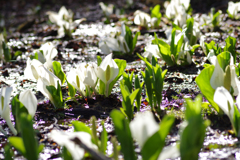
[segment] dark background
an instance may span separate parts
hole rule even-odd
[[[90,21],[94,21],[99,19],[103,15],[99,15],[100,12],[95,12],[100,10],[98,3],[102,1],[106,3],[112,3],[119,8],[121,8],[127,3],[123,0],[114,0],[116,1],[108,0],[51,0],[0,0],[0,19],[4,19],[5,23],[4,25],[7,29],[7,27],[15,27],[26,21],[31,20],[35,18],[46,17],[46,11],[58,11],[63,4],[67,9],[71,9],[75,14],[75,18],[80,18],[85,17]],[[211,7],[215,7],[217,10],[220,9],[225,13],[228,5],[228,0],[191,0],[191,5],[193,9],[193,13],[208,13]],[[163,4],[164,0],[135,0],[133,5],[128,12],[129,13],[133,12],[137,9],[147,9],[144,11],[148,11],[148,7],[153,5],[157,3]],[[161,11],[164,12],[164,8],[161,4]],[[232,0],[235,1],[237,0]]]

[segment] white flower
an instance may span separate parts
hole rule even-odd
[[[200,40],[200,46],[201,46],[203,51],[205,54],[205,55],[209,54],[205,52],[207,52],[206,49],[205,42],[206,36],[205,35],[201,35]]]
[[[42,65],[41,67],[40,65],[42,72],[39,78],[38,77],[37,85],[37,89],[39,92],[40,90],[42,94],[50,100],[55,107],[55,108],[59,108],[56,106],[55,106],[53,97],[52,96],[48,90],[47,90],[46,86],[50,86],[50,85],[55,87],[57,90],[58,86],[58,83],[61,84],[61,82],[59,78],[55,76],[55,75]]]
[[[33,118],[35,114],[37,109],[37,99],[35,95],[33,94],[31,90],[24,90],[26,91],[21,92],[19,96],[19,101],[25,106],[28,111],[29,115],[30,114]]]
[[[190,3],[190,0],[171,0],[171,1],[167,6],[167,3],[165,4],[166,6],[165,5],[166,9],[166,16],[169,18],[174,18],[181,12],[183,6],[184,11],[185,13],[188,8]]]
[[[105,15],[105,16],[109,17],[112,13],[113,15],[113,11],[114,5],[112,4],[107,5],[109,6],[106,5],[102,2],[99,3],[99,4],[102,10]]]
[[[29,59],[31,58],[28,58],[27,63],[27,65],[24,71],[24,76],[28,79],[35,81],[37,81],[39,78],[42,72],[42,69],[39,67],[43,65],[40,61],[35,59],[31,60]]]
[[[181,59],[186,60],[184,59],[188,60],[186,62],[189,64],[193,63],[192,62],[192,58],[190,54],[191,48],[191,47],[188,43],[187,41],[185,44],[184,43],[180,52],[179,51],[178,59]]]
[[[228,9],[227,10],[230,15],[235,19],[237,18],[237,16],[236,18],[237,14],[240,10],[240,2],[235,3],[231,1],[229,2],[228,3]]]
[[[56,24],[60,26],[62,25],[62,21],[64,20],[67,21],[72,20],[73,16],[73,12],[69,10],[69,11],[64,7],[66,6],[62,6],[59,11],[58,13],[50,11],[47,12],[48,15],[51,22]]]
[[[134,23],[137,25],[139,25],[147,28],[150,27],[151,23],[150,25],[151,21],[151,16],[148,14],[139,10],[138,10],[134,12]]]
[[[96,72],[97,68],[97,64],[93,63],[80,63],[82,64],[78,65],[76,69],[72,68],[69,73],[67,77],[69,83],[73,85],[81,94],[85,96],[85,90],[89,87],[90,87],[94,90],[96,85],[97,79]]]
[[[11,110],[10,112],[9,102],[10,104],[10,98],[12,90],[12,87],[4,87],[1,89],[0,98],[0,113],[1,117],[5,120],[13,134],[16,135],[17,133],[17,132],[13,125],[11,121],[10,114]]]
[[[110,84],[117,76],[119,72],[119,69],[116,63],[112,58],[112,54],[110,54],[106,56],[103,60],[100,65],[97,69],[96,73],[98,78],[102,80],[105,84]]]
[[[155,58],[160,58],[160,54],[159,50],[158,45],[154,44],[147,44],[144,49],[145,49],[145,52],[143,54],[144,57],[146,57],[151,61],[152,60],[152,56],[157,57]]]
[[[138,143],[141,149],[144,145],[144,144],[148,138],[149,138],[159,130],[159,126],[157,122],[155,120],[152,113],[150,111],[146,111],[144,112],[140,112],[135,116],[134,120],[131,121],[129,125],[130,127],[131,132],[133,137]]]
[[[71,154],[73,158],[73,159],[78,160],[83,159],[85,152],[85,150],[83,149],[78,145],[73,142],[72,139],[77,138],[84,144],[88,147],[92,149],[97,150],[97,146],[96,145],[92,143],[91,135],[89,133],[83,132],[65,132],[57,130],[52,130],[48,136],[50,138],[58,144],[62,146],[65,146],[67,149]]]
[[[220,66],[217,58],[215,58],[214,66],[215,66],[212,76],[210,80],[210,83],[213,89],[217,89],[216,88],[224,85],[224,72],[222,68]]]
[[[210,80],[210,83],[213,89],[216,89],[217,87],[224,86],[224,82],[226,83],[230,83],[233,90],[233,95],[236,96],[238,95],[240,91],[238,86],[240,86],[240,82],[237,77],[235,70],[234,61],[233,63],[233,58],[231,55],[230,62],[230,66],[229,64],[230,72],[230,76],[229,78],[225,80],[224,78],[226,74],[223,70],[219,64],[217,57],[217,55],[216,57],[211,49],[209,55],[208,53],[208,58],[211,63],[215,66],[212,76]]]

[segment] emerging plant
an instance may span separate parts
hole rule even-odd
[[[181,38],[176,42],[175,43],[175,38],[176,30],[174,27],[171,33],[171,40],[170,45],[166,42],[162,40],[157,38],[156,34],[155,33],[155,38],[152,42],[153,44],[157,44],[159,49],[160,56],[169,66],[182,65],[188,65],[192,63],[192,58],[191,58],[196,48],[200,46],[199,45],[189,46],[188,43],[184,43],[184,35],[181,35]]]
[[[240,82],[237,77],[233,60],[233,58],[229,52],[223,52],[216,56],[212,56],[209,60],[214,65],[206,65],[206,66],[201,72],[196,79],[196,82],[201,91],[205,97],[211,104],[214,109],[218,112],[220,112],[221,111],[219,107],[213,100],[214,93],[217,88],[222,86],[226,88],[231,94],[235,96],[239,94],[239,90],[237,86],[239,86]]]
[[[134,37],[133,38],[132,32],[128,26],[124,26],[126,25],[123,23],[121,25],[121,33],[120,35],[116,35],[116,38],[111,37],[107,37],[99,42],[99,47],[105,54],[109,54],[112,52],[114,53],[112,54],[120,55],[127,54],[131,55],[133,52],[135,48],[137,42],[137,38],[140,33],[138,32],[136,33]]]
[[[198,160],[198,154],[202,148],[206,130],[207,126],[211,125],[209,120],[203,120],[201,112],[202,108],[201,107],[202,101],[202,97],[203,96],[199,95],[195,98],[195,102],[193,102],[190,98],[186,98],[186,102],[185,121],[186,125],[180,134],[180,151],[181,159],[189,159]]]
[[[235,49],[236,47],[236,38],[230,36],[224,41],[226,42],[226,46],[223,49],[216,44],[214,43],[216,42],[212,41],[209,43],[204,42],[205,38],[206,37],[201,37],[200,44],[206,56],[210,57],[210,56],[214,55],[216,56],[224,51],[227,51],[231,53],[234,59],[234,63],[236,63],[236,56],[237,54]]]
[[[10,112],[10,108],[9,105],[11,93],[12,91],[12,87],[4,87],[1,89],[0,98],[0,113],[1,117],[5,120],[10,129],[14,135],[17,135],[17,132],[13,125],[11,121],[10,114],[11,110]]]
[[[227,11],[228,15],[231,19],[239,19],[239,15],[238,17],[237,14],[240,10],[240,2],[237,2],[235,3],[231,1],[228,2],[228,7]]]
[[[166,9],[166,16],[170,19],[174,19],[174,24],[175,24],[181,27],[185,24],[186,24],[186,20],[191,17],[190,16],[188,13],[191,9],[190,4],[190,0],[170,0],[172,1],[168,4],[167,2],[165,6],[167,6]]]
[[[32,116],[29,115],[25,113],[22,113],[20,116],[20,127],[21,137],[9,137],[8,140],[11,145],[19,151],[20,151],[23,156],[27,159],[36,160],[38,160],[39,153],[43,150],[44,146],[44,145],[41,144],[41,145],[38,144],[36,139],[35,138],[35,132],[33,128]]]
[[[237,104],[237,106],[234,104],[234,101],[232,96],[228,90],[226,88],[222,87],[218,87],[215,92],[214,95],[214,100],[222,110],[229,118],[234,130],[235,134],[239,139],[240,135],[240,115],[238,107],[236,107],[239,106],[240,106],[240,96],[237,96],[236,102]],[[238,87],[240,87],[239,85]]]
[[[39,77],[37,83],[37,90],[41,91],[41,93],[51,101],[54,106],[55,109],[62,108],[64,107],[64,103],[62,95],[61,86],[60,87],[61,80],[57,77],[51,72],[48,70],[42,65],[40,67],[43,72],[42,73]]]
[[[215,8],[211,8],[211,13],[210,11],[209,15],[203,14],[200,18],[200,20],[202,24],[207,26],[211,28],[212,31],[216,31],[219,27],[220,21],[221,23],[221,18],[220,16],[222,12],[221,10],[220,10],[216,12],[215,13]]]
[[[147,29],[152,28],[158,28],[161,21],[161,16],[162,16],[160,12],[160,5],[156,5],[152,10],[151,8],[151,16],[148,14],[139,10],[135,11],[134,14],[134,22],[135,24],[143,27]]]
[[[127,87],[125,79],[124,81],[123,79],[120,83],[120,87],[123,99],[122,100],[122,108],[120,108],[120,109],[124,115],[129,119],[127,120],[131,121],[133,118],[134,105],[133,104],[136,97],[139,91],[139,89],[136,89],[136,90],[132,92],[133,91],[129,90],[129,87]]]
[[[69,83],[79,91],[83,96],[90,97],[93,93],[93,92],[97,93],[96,89],[95,89],[97,82],[97,77],[96,73],[97,69],[97,64],[95,63],[82,63],[78,65],[76,69],[74,68],[72,68],[68,74],[67,78]]]
[[[32,57],[33,60],[33,58],[38,60],[48,69],[53,72],[53,70],[52,59],[56,57],[58,53],[57,49],[55,47],[52,42],[48,42],[41,45],[41,46],[37,51],[36,49],[35,56],[36,57]]]
[[[96,73],[96,74],[99,79],[99,86],[98,91],[99,89],[99,94],[104,94],[107,98],[111,93],[113,86],[122,75],[126,66],[126,61],[124,60],[117,59],[113,60],[112,58],[112,54],[109,54],[109,55],[105,57],[103,61],[102,60],[99,56],[98,59],[98,67]]]
[[[146,67],[145,72],[141,72],[143,76],[146,90],[147,100],[150,106],[152,111],[157,111],[157,112],[160,116],[161,110],[160,106],[162,99],[162,94],[164,78],[167,71],[167,70],[162,71],[162,70],[158,64],[157,63],[157,59],[153,57],[152,58],[152,64],[149,63],[146,58],[144,58],[139,55],[138,56],[146,63],[147,69]]]
[[[102,2],[99,3],[99,4],[102,10],[104,15],[106,18],[106,20],[104,22],[105,24],[109,24],[110,22],[110,15],[114,14],[113,13],[114,5],[112,4],[106,5]]]
[[[57,24],[59,27],[58,32],[58,36],[61,37],[67,36],[67,37],[71,38],[72,36],[72,32],[76,26],[77,27],[82,21],[87,20],[84,18],[76,20],[73,21],[73,15],[74,15],[72,11],[71,10],[67,10],[64,6],[62,6],[59,11],[58,13],[52,11],[48,11],[47,13],[51,22]]]
[[[11,60],[11,56],[10,51],[5,41],[4,37],[2,33],[0,33],[0,60],[2,61],[9,62]]]

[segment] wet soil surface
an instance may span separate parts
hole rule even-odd
[[[21,1],[10,7],[11,3],[4,1],[2,6],[9,8],[9,10],[1,8],[1,15],[9,20],[5,21],[8,33],[7,37],[11,50],[11,55],[17,51],[21,51],[22,55],[12,62],[0,64],[0,87],[7,86],[12,86],[13,90],[12,97],[26,89],[32,89],[38,100],[38,106],[36,114],[34,118],[34,127],[37,131],[37,136],[39,143],[46,145],[43,151],[40,155],[40,159],[52,159],[60,157],[61,147],[52,141],[48,139],[47,134],[54,128],[73,132],[73,128],[70,124],[72,120],[78,120],[89,124],[89,120],[91,116],[96,116],[98,120],[98,131],[101,132],[101,120],[105,120],[105,127],[110,136],[114,135],[114,129],[109,114],[113,109],[119,109],[121,106],[121,94],[119,86],[119,81],[114,87],[109,99],[99,95],[95,95],[91,98],[86,98],[76,95],[78,101],[66,101],[66,109],[55,110],[50,102],[38,91],[36,91],[36,83],[24,78],[24,70],[26,66],[26,59],[45,42],[49,41],[53,42],[58,51],[58,55],[54,60],[61,62],[64,72],[68,73],[71,67],[85,61],[89,62],[93,61],[96,62],[97,55],[104,56],[98,46],[98,42],[103,36],[112,32],[119,31],[120,25],[115,16],[111,18],[116,23],[113,25],[107,25],[102,22],[103,15],[97,1],[81,2],[77,3],[70,0],[68,1],[56,3],[55,1],[48,2],[44,1],[40,4],[36,1],[28,3]],[[179,67],[168,67],[161,59],[159,62],[163,69],[168,69],[164,82],[163,97],[161,108],[167,112],[172,111],[176,116],[175,124],[170,133],[166,141],[166,145],[174,145],[179,139],[178,131],[184,116],[184,97],[189,97],[194,99],[200,92],[195,82],[195,79],[207,61],[201,48],[197,48],[193,57],[193,64],[189,66]],[[203,148],[199,154],[200,159],[240,159],[239,141],[231,133],[231,123],[226,115],[221,116],[209,109],[203,110],[203,116],[211,121],[211,126],[207,130]],[[44,12],[51,10],[56,12],[63,5],[75,12],[75,19],[84,17],[88,20],[80,24],[73,34],[73,39],[57,38],[57,26],[50,23]],[[125,72],[132,71],[139,76],[142,82],[141,72],[145,67],[144,63],[137,58],[136,53],[143,53],[146,42],[151,39],[154,32],[156,32],[160,38],[165,38],[164,32],[168,24],[161,23],[162,28],[158,30],[141,30],[141,35],[138,39],[137,45],[132,56],[128,57],[124,56],[128,63]],[[207,41],[213,40],[221,46],[225,45],[224,40],[230,35],[237,38],[236,50],[240,53],[239,37],[240,33],[238,27],[240,23],[227,18],[227,14],[223,14],[223,20],[219,31],[220,37],[216,38],[209,34]],[[149,11],[148,5],[140,2],[136,2],[133,7],[126,11],[125,17],[132,21],[133,18],[133,12],[138,9]],[[7,142],[7,137],[0,133],[0,158],[3,159],[4,147]],[[145,92],[143,92],[141,111],[149,110],[150,108],[145,98]],[[227,5],[227,1],[216,1],[212,6],[226,9]],[[0,123],[5,131],[12,135],[7,126],[4,120],[0,119]],[[68,97],[66,84],[62,88],[64,98]],[[19,152],[14,151],[14,155],[17,160],[23,158]],[[194,9],[199,4],[198,1],[194,1],[192,5]],[[114,3],[120,8],[123,4],[119,1]],[[138,27],[130,24],[132,30],[136,31]],[[111,154],[111,147],[108,147],[108,153]],[[199,12],[198,8],[193,10],[195,13]],[[42,7],[38,13],[37,6]],[[204,35],[206,30],[201,30]],[[22,6],[23,9],[16,11]]]

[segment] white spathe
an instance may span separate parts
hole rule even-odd
[[[106,56],[103,60],[100,65],[97,69],[96,73],[97,77],[101,80],[106,84],[110,84],[118,75],[119,71],[118,65],[116,63],[112,58],[112,54],[110,54]]]
[[[13,134],[16,135],[17,135],[17,132],[13,125],[11,121],[10,114],[11,110],[10,112],[10,105],[9,107],[11,93],[12,91],[12,87],[4,87],[1,89],[0,96],[0,113],[1,117],[5,120]]]
[[[150,111],[146,111],[144,112],[140,112],[135,116],[134,120],[131,121],[129,125],[130,127],[131,132],[133,137],[138,143],[141,149],[144,145],[144,144],[148,138],[149,138],[159,130],[159,126],[157,122],[155,120],[152,113]]]
[[[160,58],[161,56],[160,52],[159,51],[158,45],[154,44],[147,44],[144,49],[145,49],[145,53],[144,51],[143,56],[147,58],[151,61],[152,60],[152,56],[157,57],[155,58]]]
[[[114,5],[112,4],[106,5],[102,2],[99,3],[99,4],[102,10],[106,17],[107,16],[108,17],[112,14],[113,14]]]
[[[36,96],[32,93],[32,91],[28,89],[29,90],[26,90],[20,93],[19,97],[19,101],[25,106],[28,111],[29,115],[30,114],[33,118],[35,114],[37,109],[37,104],[38,104]]]
[[[52,103],[57,109],[57,106],[55,106],[53,97],[52,96],[48,90],[47,90],[46,86],[50,86],[50,85],[55,87],[57,90],[58,86],[58,83],[61,84],[61,82],[59,78],[55,76],[55,75],[42,65],[42,66],[39,67],[41,68],[42,72],[39,78],[38,77],[37,86],[37,90],[39,91],[52,102]]]
[[[237,2],[235,3],[231,1],[229,2],[228,3],[228,9],[227,10],[230,15],[231,13],[231,15],[234,19],[238,18],[237,17],[236,18],[237,14],[240,10],[240,2]]]
[[[30,60],[32,59],[28,58],[27,63],[27,65],[24,71],[24,76],[28,79],[35,81],[37,81],[39,78],[42,72],[42,68],[40,66],[44,65],[38,60],[36,59]]]
[[[139,25],[147,28],[150,27],[151,23],[151,16],[148,14],[139,10],[138,10],[134,12],[134,23],[137,25]]]
[[[97,147],[96,145],[92,143],[91,135],[89,133],[83,132],[65,132],[57,130],[52,130],[48,136],[50,138],[58,144],[58,145],[65,146],[75,160],[79,160],[84,158],[85,150],[83,149],[78,145],[73,142],[72,139],[77,138],[84,144],[88,147],[97,151]]]

